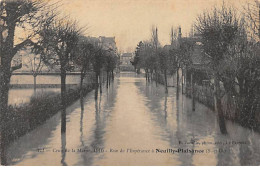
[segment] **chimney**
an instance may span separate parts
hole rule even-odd
[[[174,38],[174,34],[173,27],[171,27],[171,44],[173,47]]]
[[[158,46],[158,30],[156,26],[156,42]]]
[[[179,27],[178,39],[181,39],[182,37],[181,27]]]

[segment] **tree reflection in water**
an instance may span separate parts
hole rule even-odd
[[[63,166],[67,166],[67,163],[65,162],[66,154],[66,107],[64,106],[62,107],[61,116],[61,151],[62,149],[61,154],[61,163]]]

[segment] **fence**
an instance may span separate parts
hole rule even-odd
[[[235,97],[224,93],[224,90],[223,92],[223,96],[221,100],[223,112],[226,119],[243,123],[243,119],[241,120],[239,115],[240,113],[239,106],[241,106],[237,102],[238,99]],[[214,89],[212,85],[200,85],[194,84],[194,91],[193,95],[195,100],[207,106],[213,110],[214,110]],[[260,120],[259,105],[258,107],[255,116],[255,121],[257,130],[260,131],[260,125],[259,127]],[[187,83],[186,86],[186,95],[189,97],[193,96],[192,95],[192,89],[190,83]]]

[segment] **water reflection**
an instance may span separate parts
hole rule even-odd
[[[97,149],[102,146],[103,141],[102,137],[103,139],[103,124],[105,123],[102,123],[101,115],[100,111],[101,112],[100,104],[99,104],[101,100],[101,94],[99,97],[100,99],[98,100],[97,98],[95,101],[95,117],[96,127],[94,131],[94,140],[91,145],[93,149]]]
[[[43,95],[47,92],[52,92],[59,93],[60,91],[60,89],[58,88],[37,88],[35,93],[34,89],[30,88],[31,89],[10,89],[9,91],[9,95],[8,104],[11,105],[18,105],[22,104],[29,103],[32,96],[35,94],[41,96],[39,95]]]
[[[7,165],[7,157],[6,150],[7,146],[6,148],[7,144],[6,133],[7,129],[6,131],[6,126],[5,121],[7,120],[2,120],[5,118],[1,117],[0,121],[1,120],[0,128],[1,126],[0,137],[0,155],[1,153],[0,158],[1,156],[0,160],[1,162],[0,164],[3,165]]]
[[[66,151],[66,132],[62,133],[61,134],[61,146],[62,144],[61,149],[61,163],[63,166],[67,166],[67,163],[65,161],[67,149]]]
[[[9,165],[260,165],[259,135],[232,122],[226,121],[228,131],[230,131],[228,135],[223,135],[219,130],[217,118],[216,114],[201,104],[197,103],[196,111],[192,111],[192,100],[184,96],[174,88],[170,87],[168,94],[165,94],[164,87],[153,83],[146,83],[145,78],[139,77],[135,74],[121,74],[111,84],[108,89],[101,94],[100,89],[92,92],[85,97],[82,97],[63,112],[53,117],[31,132],[17,140],[8,147],[6,157]],[[141,154],[127,153],[111,153],[109,148],[116,149],[165,149],[169,148],[187,150],[210,150],[210,153],[176,153],[172,154],[160,153]],[[63,152],[55,153],[51,151],[58,148],[63,150],[78,149],[83,150],[80,152]],[[217,141],[223,143],[227,141],[243,141],[248,144],[216,144]],[[39,153],[34,150],[40,147],[45,147],[50,152]],[[107,150],[107,152],[99,153],[97,151]],[[224,154],[219,152],[226,149]],[[89,152],[88,150],[94,150],[97,152]],[[203,142],[208,143],[202,145]]]
[[[167,99],[168,95],[166,93],[165,95],[165,100],[164,105],[165,119],[167,118]]]
[[[181,163],[180,165],[259,165],[259,156],[260,152],[259,147],[259,140],[258,143],[251,141],[252,140],[256,141],[260,138],[259,135],[234,123],[227,121],[227,126],[231,132],[229,135],[221,134],[216,114],[204,106],[198,103],[196,107],[196,111],[192,111],[192,100],[182,95],[174,88],[169,88],[169,94],[168,96],[164,94],[163,87],[157,88],[152,84],[143,85],[140,83],[136,83],[141,93],[142,93],[147,97],[146,101],[146,105],[150,108],[150,112],[155,123],[161,130],[157,134],[161,136],[161,139],[167,140],[172,147],[184,149],[197,149],[210,150],[211,153],[198,154],[188,153],[179,153],[178,156]],[[163,112],[167,109],[166,98],[172,101],[171,104],[174,108],[167,111],[168,116],[164,122],[161,117],[161,112]],[[215,144],[217,142],[223,143],[227,141],[233,141],[244,141],[248,144],[229,145]],[[164,100],[164,108],[159,103]],[[202,145],[198,143],[206,142],[209,144]],[[234,133],[240,133],[240,136],[235,135]],[[190,144],[182,144],[186,142]],[[173,136],[172,133],[176,133]]]

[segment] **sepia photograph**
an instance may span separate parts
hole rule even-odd
[[[260,0],[0,0],[0,166],[171,166],[260,166]]]

